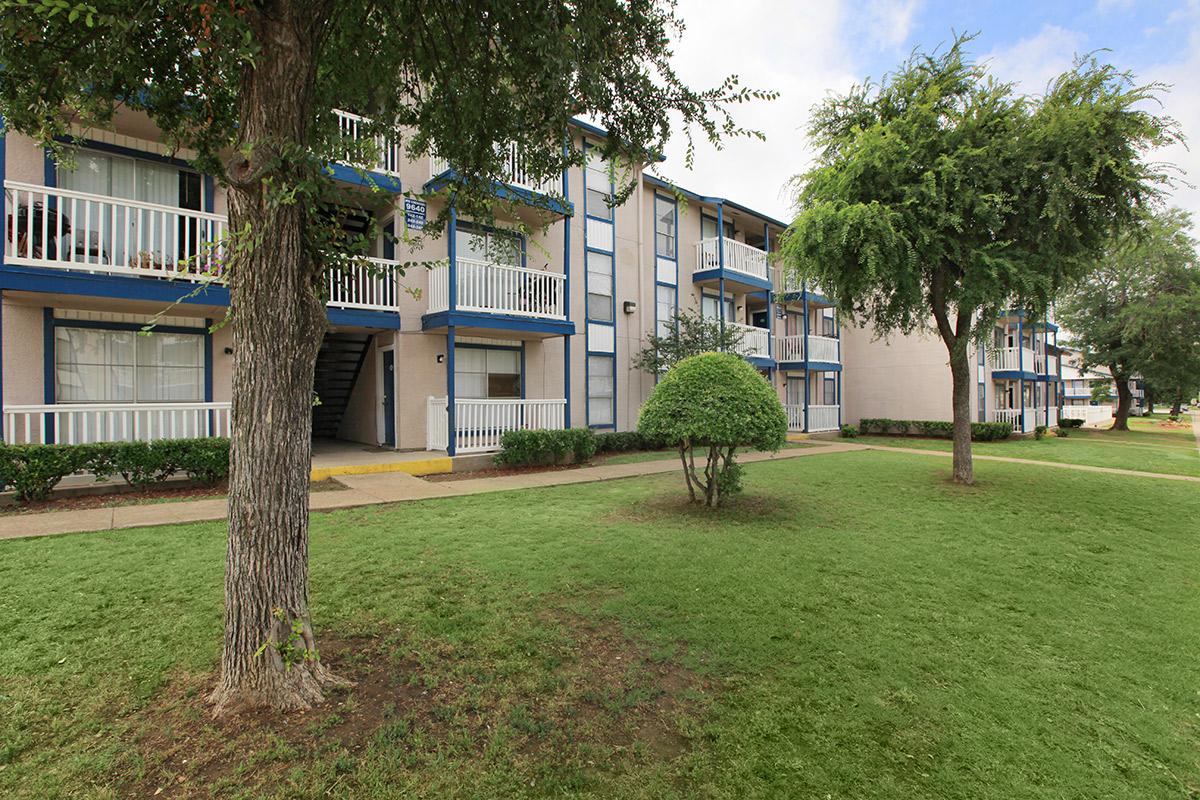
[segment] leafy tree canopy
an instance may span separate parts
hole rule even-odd
[[[652,374],[659,374],[686,358],[704,353],[715,352],[737,353],[742,343],[743,335],[741,329],[733,325],[722,325],[719,320],[705,317],[697,311],[687,310],[675,314],[666,335],[651,334],[647,336],[644,348],[634,356],[630,366]]]

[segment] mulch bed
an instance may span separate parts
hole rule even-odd
[[[83,510],[158,503],[223,498],[228,494],[227,482],[212,486],[184,486],[131,489],[118,488],[112,492],[54,497],[44,501],[37,501],[0,506],[0,515],[16,515],[55,511]],[[345,485],[333,479],[310,482],[310,492],[315,492],[345,489]]]

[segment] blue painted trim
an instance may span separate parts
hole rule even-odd
[[[569,203],[565,204],[550,196],[529,190],[500,183],[495,181],[491,188],[491,193],[498,198],[546,210],[557,215],[567,217],[573,216],[575,212],[573,205]],[[455,170],[447,170],[424,184],[423,191],[427,194],[433,194],[446,189],[453,189],[460,181],[458,174]]]
[[[723,280],[746,287],[746,291],[762,291],[771,289],[769,281],[762,280],[754,277],[735,272],[725,273],[719,268],[699,271],[693,273],[693,283],[700,283],[715,280],[719,282]]]
[[[53,318],[54,327],[68,327],[75,328],[139,332],[146,328],[146,324],[102,321],[103,320],[80,320],[65,318]],[[157,325],[153,327],[153,332],[201,335],[205,334],[210,321],[206,320],[206,327],[169,326]]]
[[[347,183],[381,189],[390,193],[397,194],[402,192],[401,182],[399,178],[372,171],[368,171],[364,174],[355,168],[336,163],[331,163],[326,165],[324,170],[326,174],[335,180]]]
[[[807,363],[807,369],[812,371],[829,372],[842,372],[842,365],[840,364],[830,362],[808,361]]]
[[[401,326],[400,314],[396,312],[359,309],[327,308],[327,317],[330,323],[336,326],[357,327],[381,330],[399,330]]]
[[[213,320],[207,317],[204,321],[205,325],[204,332],[204,399],[206,403],[213,402],[213,339],[212,330]]]
[[[564,311],[567,323],[571,323],[571,228],[572,220],[568,218],[563,220],[564,230],[563,238],[564,304]],[[564,365],[564,426],[568,429],[572,427],[571,384],[571,356],[572,340],[570,334],[563,337]],[[569,168],[563,167],[563,195],[570,205],[570,191]],[[570,139],[569,134],[564,137],[563,150],[564,162],[569,155]]]
[[[152,301],[169,303],[178,301],[186,304],[229,305],[229,292],[227,287],[212,283],[205,285],[193,295],[197,285],[189,282],[158,280],[140,277],[89,273],[67,269],[14,266],[5,265],[0,272],[0,288],[25,291]]]
[[[616,428],[618,391],[615,352],[595,353],[594,355],[613,359],[613,385],[611,406],[613,423],[592,424],[590,416],[591,405],[588,391],[590,384],[590,357],[593,353],[590,348],[586,326],[594,324],[614,327],[614,343],[616,324],[616,284],[615,249],[616,237],[614,208],[609,219],[597,220],[612,227],[613,251],[589,247],[586,219],[584,221],[584,252],[585,352],[587,356],[585,363],[585,425],[594,428]],[[610,297],[612,321],[594,320],[590,318],[587,300],[590,280],[590,271],[588,267],[587,253],[595,253],[606,257],[610,266],[611,285],[612,289]],[[587,169],[586,165],[582,171],[582,201],[586,218],[588,201]],[[608,187],[609,197],[614,196],[614,186],[610,176]],[[584,155],[593,147],[585,139],[583,146]]]
[[[43,149],[43,156],[44,162],[43,166],[44,170],[43,183],[46,187],[51,188],[57,187],[57,165],[51,156],[49,149]]]
[[[3,294],[4,292],[0,291],[0,420],[3,420],[4,397],[3,386]],[[0,132],[0,178],[2,178],[3,168],[3,134]],[[0,424],[0,442],[4,442],[4,426]],[[2,129],[4,119],[0,116],[0,129]],[[0,180],[0,185],[2,185],[2,180]]]
[[[446,366],[447,394],[447,454],[452,457],[456,454],[456,406],[455,383],[455,366],[456,332],[452,324],[447,331],[447,362]]]
[[[457,259],[456,245],[457,229],[457,215],[454,195],[451,195],[448,211],[448,272],[447,278],[448,284],[448,310],[451,315],[456,311],[457,291],[456,277]]]
[[[753,366],[763,369],[774,369],[777,365],[773,358],[769,357],[752,356],[748,356],[744,359]]]
[[[1018,334],[1017,338],[1019,383],[1018,394],[1021,404],[1021,431],[1024,432],[1026,428],[1025,415],[1024,380],[1023,357],[1024,342],[1023,331],[1023,321],[1024,315],[1018,316]]]
[[[49,406],[56,402],[55,346],[55,330],[53,312],[53,307],[44,307],[43,312],[43,402]],[[53,414],[46,413],[44,417],[45,431],[45,443],[55,443],[54,418]]]
[[[842,425],[842,376],[839,370],[836,376],[836,395],[838,410],[838,418],[837,427],[840,432]]]
[[[476,312],[437,312],[422,316],[422,330],[433,330],[449,327],[469,327],[507,331],[520,331],[553,335],[571,335],[575,333],[574,323],[568,321],[538,320],[524,317]]]
[[[677,191],[684,195],[696,200],[718,204],[723,204],[771,224],[785,229],[789,227],[788,223],[782,221],[725,198],[705,196],[695,192],[671,184],[653,175],[643,174],[643,181],[649,185],[673,191]]]
[[[522,400],[526,399],[526,344],[523,340],[519,348],[519,366],[521,383],[520,392],[520,396]]]
[[[718,303],[719,311],[720,330],[723,338],[725,330],[725,305],[724,301],[726,293],[725,280],[724,245],[723,204],[717,203],[717,210],[718,267],[718,283],[719,299]]]

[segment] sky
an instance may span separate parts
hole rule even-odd
[[[1040,94],[1052,77],[1070,67],[1075,54],[1106,50],[1102,56],[1117,67],[1134,71],[1139,83],[1158,81],[1172,85],[1161,110],[1178,121],[1186,137],[1195,138],[1191,151],[1179,145],[1154,153],[1153,158],[1178,165],[1182,180],[1171,192],[1170,202],[1191,211],[1200,223],[1200,79],[1200,0],[1081,0],[1077,2],[1033,2],[1026,0],[741,0],[734,4],[712,0],[679,0],[678,13],[687,27],[675,44],[675,66],[681,78],[696,89],[717,85],[726,75],[736,74],[745,86],[779,91],[777,100],[733,107],[738,124],[764,132],[767,141],[740,139],[727,142],[719,152],[706,141],[698,141],[694,169],[684,167],[685,139],[675,135],[657,172],[680,186],[705,195],[724,197],[785,221],[790,219],[791,200],[787,179],[806,170],[812,155],[805,134],[811,107],[825,97],[870,78],[876,81],[899,64],[916,48],[928,51],[951,42],[955,32],[978,33],[969,50],[1000,78],[1016,82],[1023,93]]]

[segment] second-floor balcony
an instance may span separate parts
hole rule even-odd
[[[807,358],[805,351],[805,336],[801,334],[777,337],[776,344],[776,360],[782,363],[790,362],[794,363],[807,361],[836,364],[840,363],[840,342],[838,338],[812,335],[807,336],[808,348]]]
[[[4,182],[4,264],[12,266],[61,270],[65,273],[135,278],[147,280],[224,284],[227,219],[221,215],[140,201],[10,181]],[[399,292],[395,262],[382,259],[368,259],[328,272],[328,305],[335,308],[397,312]],[[190,291],[181,287],[178,291],[181,296]]]
[[[738,353],[746,358],[757,358],[766,359],[771,358],[770,347],[770,333],[769,329],[733,322],[725,323],[740,331],[742,337]]]
[[[449,262],[434,265],[429,274],[428,313],[433,314],[449,311],[510,316],[557,322],[566,320],[565,291],[565,276],[559,273],[459,257],[455,263],[453,283],[453,309],[451,305],[451,279]]]
[[[342,140],[371,153],[373,158],[360,158],[349,155],[338,162],[351,167],[359,167],[398,178],[403,160],[403,152],[398,132],[390,135],[368,133],[367,128],[373,124],[370,119],[345,111],[335,109],[334,113]],[[370,147],[363,147],[369,139]]]
[[[541,181],[528,171],[525,158],[515,142],[504,145],[498,145],[497,150],[504,160],[501,183],[511,187],[545,195],[557,194],[561,192],[562,186],[561,178],[549,178]],[[434,155],[431,159],[431,179],[435,179],[453,171],[453,167],[447,159]]]
[[[770,288],[771,273],[766,252],[728,237],[710,237],[697,242],[695,273],[699,276],[723,269],[727,279],[731,278],[735,280],[748,279],[747,283],[753,288]]]
[[[1006,347],[988,351],[987,357],[993,371],[1002,372],[1034,372],[1038,363],[1034,351],[1027,347]]]

